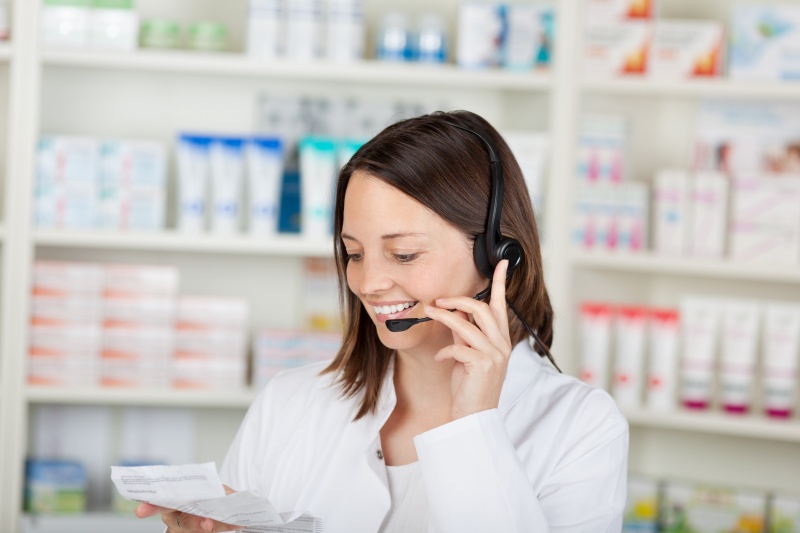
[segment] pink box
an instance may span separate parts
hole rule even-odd
[[[642,76],[648,72],[648,54],[653,36],[653,25],[649,22],[629,21],[619,23],[587,26],[584,31],[583,66],[584,75],[591,79],[605,79],[632,76]]]

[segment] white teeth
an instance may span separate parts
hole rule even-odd
[[[405,302],[405,303],[387,306],[374,306],[375,314],[394,314],[411,307],[415,305],[416,302]]]

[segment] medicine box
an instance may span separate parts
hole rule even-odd
[[[770,533],[793,533],[800,530],[800,495],[791,496],[786,494],[774,494],[770,502]]]
[[[595,24],[589,25],[584,29],[583,52],[583,70],[585,77],[593,79],[605,79],[632,76],[644,76],[648,70],[648,52],[652,44],[653,32],[653,23],[644,21],[627,21],[600,25]]]
[[[101,296],[105,280],[105,272],[102,265],[88,263],[35,261],[33,268],[32,292],[33,296],[51,296],[88,298]]]
[[[180,296],[177,301],[177,323],[179,328],[188,329],[229,328],[239,328],[248,324],[249,316],[249,308],[248,303],[245,299],[198,296]]]
[[[101,377],[100,382],[103,387],[122,388],[162,388],[169,387],[172,377],[170,370],[171,366],[169,360],[162,360],[103,358],[101,365]]]
[[[63,355],[36,355],[29,358],[27,363],[28,367],[28,381],[29,385],[44,386],[73,387],[93,387],[99,383],[100,371],[100,361],[96,358],[83,358],[81,353],[76,351],[71,354]]]
[[[725,35],[722,23],[710,21],[693,21],[659,20],[655,25],[652,46],[649,59],[648,74],[651,78],[676,80],[703,77],[716,77],[722,74],[725,45]]]
[[[684,533],[688,532],[705,533],[716,533],[724,531],[738,531],[765,532],[767,500],[766,494],[758,492],[738,491],[733,489],[676,483],[667,483],[662,504],[663,528],[664,533]]]
[[[624,512],[622,533],[657,533],[658,527],[659,482],[655,479],[632,475],[628,478],[627,491],[627,499]]]
[[[735,79],[768,80],[800,80],[800,6],[784,3],[769,6],[749,5],[740,5],[732,8],[731,34],[729,54],[729,64],[730,76]]]
[[[87,477],[84,467],[78,462],[61,460],[27,459],[25,466],[25,490],[24,505],[25,511],[31,514],[75,514],[82,513],[86,510],[87,492]]]
[[[658,172],[654,180],[654,190],[653,194],[654,206],[654,246],[657,253],[668,255],[682,255],[688,248],[689,224],[689,176],[685,171],[664,169]]]
[[[726,246],[728,215],[728,180],[724,175],[717,173],[699,173],[691,178],[689,191],[691,237],[689,241],[691,255],[708,258],[719,258],[724,255]]]
[[[237,389],[246,386],[247,368],[246,361],[242,359],[212,359],[204,360],[175,358],[173,365],[173,387],[183,389],[206,389],[220,390],[233,388]]]
[[[117,325],[113,327],[105,327],[103,331],[102,348],[102,359],[111,359],[153,361],[167,361],[171,359],[175,346],[175,332],[172,327],[147,325],[135,327]]]
[[[133,327],[159,325],[173,327],[175,322],[176,314],[176,298],[169,296],[125,295],[116,294],[103,299],[103,318],[105,327],[124,326]]]
[[[653,19],[656,15],[656,0],[585,0],[583,4],[585,9],[585,20],[589,23],[594,23],[601,22],[606,23],[632,19]]]
[[[61,326],[94,324],[99,325],[103,319],[103,310],[102,299],[95,297],[83,297],[61,296],[34,295],[31,301],[31,325],[36,326]]]
[[[90,229],[96,225],[98,198],[96,178],[98,144],[95,139],[80,137],[52,136],[42,136],[38,144],[34,202],[34,223],[36,227],[49,228]]]
[[[471,1],[459,3],[458,14],[457,31],[456,62],[461,67],[470,69],[495,67],[500,65],[502,48],[504,25],[504,17],[503,8],[500,4]]]
[[[146,295],[151,296],[172,296],[177,293],[179,284],[179,273],[177,267],[157,265],[137,265],[111,264],[105,266],[105,278],[104,293],[106,297],[125,297]]]

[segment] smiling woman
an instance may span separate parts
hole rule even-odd
[[[282,373],[268,384],[251,407],[228,453],[220,475],[233,490],[250,490],[268,497],[280,511],[301,510],[321,518],[327,531],[368,532],[610,532],[622,529],[629,428],[609,396],[555,370],[542,356],[550,356],[553,314],[545,286],[535,218],[521,172],[506,143],[489,123],[470,112],[437,113],[394,124],[364,145],[340,172],[336,196],[334,239],[344,326],[342,348],[328,366],[314,365]],[[164,510],[163,518],[170,532],[202,530],[200,518]],[[161,511],[143,504],[137,514],[144,516]],[[224,524],[204,524],[222,531]],[[403,328],[387,327],[402,321]]]

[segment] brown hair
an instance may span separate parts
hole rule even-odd
[[[339,173],[334,210],[334,249],[344,332],[342,345],[337,355],[323,373],[338,373],[344,396],[351,397],[364,390],[356,420],[375,410],[384,378],[393,353],[381,343],[372,321],[357,296],[349,290],[346,277],[347,258],[341,237],[345,192],[354,171],[361,171],[381,180],[414,199],[472,239],[485,232],[491,187],[489,158],[485,146],[477,136],[453,126],[453,124],[482,133],[492,141],[502,162],[504,177],[504,193],[500,233],[520,242],[525,254],[523,262],[511,276],[507,288],[507,296],[544,344],[550,348],[553,336],[553,312],[544,282],[538,232],[530,198],[520,169],[510,149],[500,135],[487,121],[472,112],[456,111],[447,113],[439,112],[399,122],[389,126],[361,147]],[[527,330],[509,310],[510,339],[515,345],[528,336]]]

